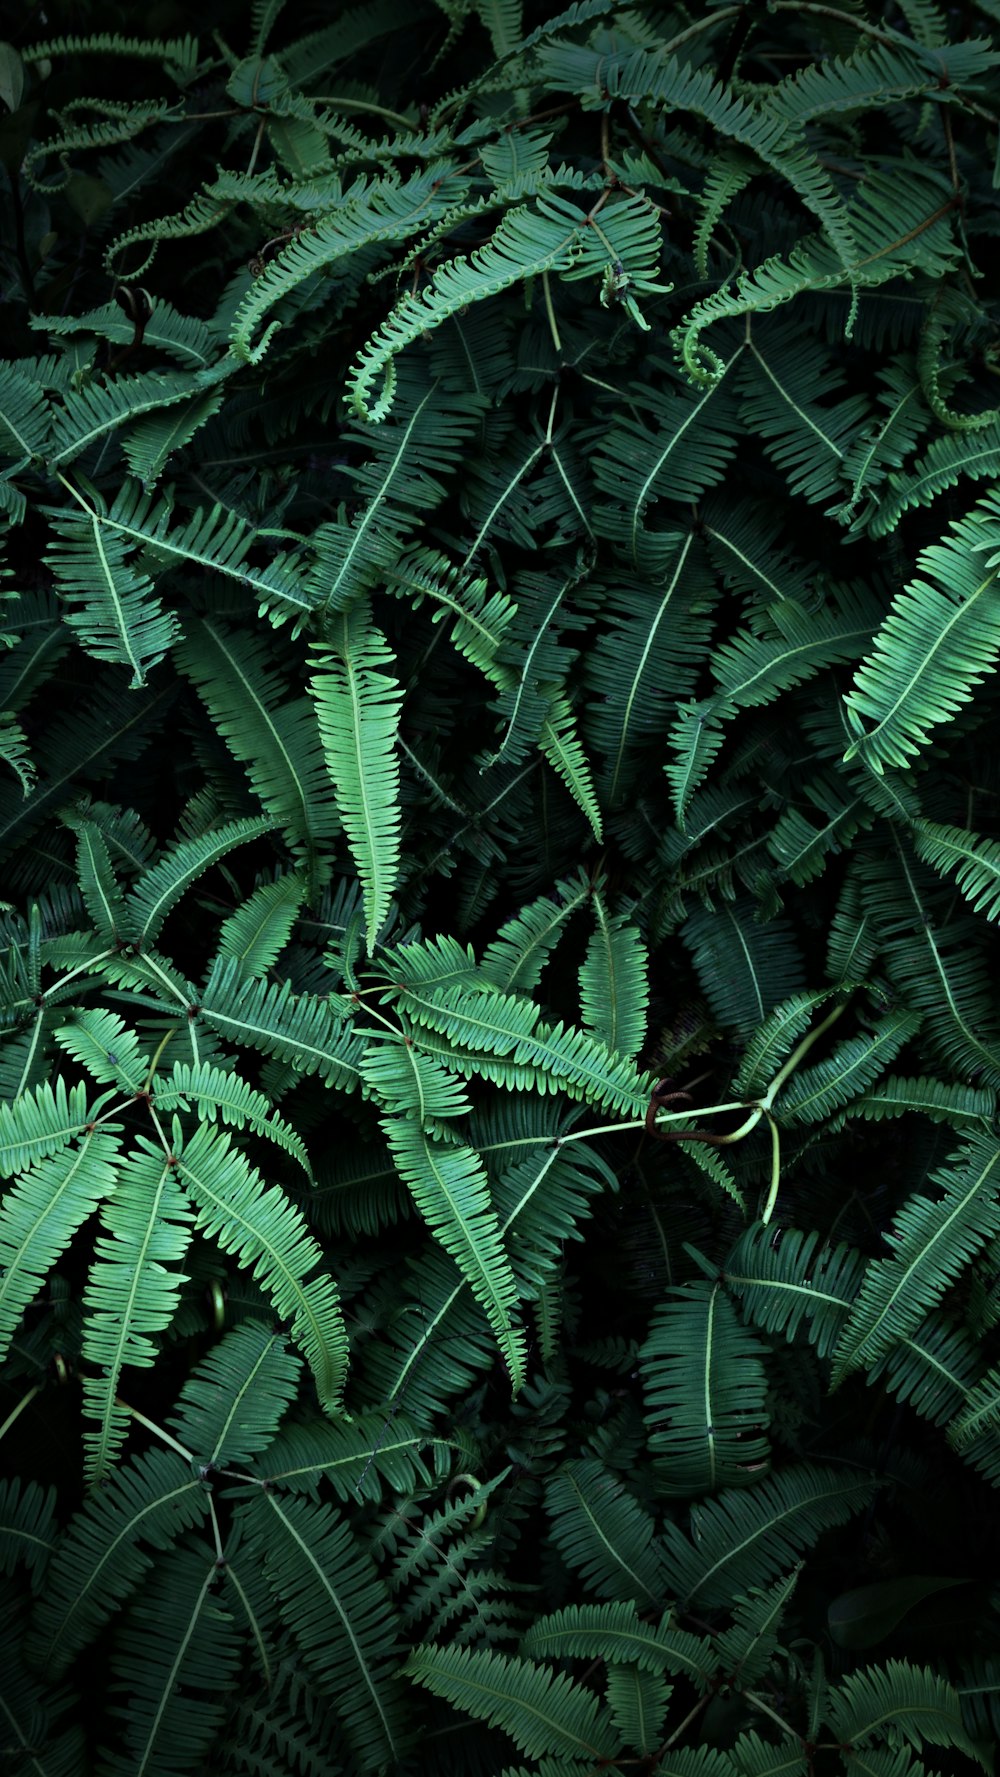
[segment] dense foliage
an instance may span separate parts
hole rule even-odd
[[[997,2],[746,0],[691,8],[580,0],[558,16],[515,0],[368,0],[355,11],[209,0],[200,9],[52,2],[0,51],[4,360],[0,367],[2,992],[0,1198],[0,1749],[10,1773],[429,1774],[894,1777],[989,1768],[1000,1715],[1000,1144],[1000,1025],[989,969],[1000,899],[996,722],[1000,600]]]

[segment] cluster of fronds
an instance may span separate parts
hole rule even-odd
[[[0,1764],[13,1773],[581,1776],[604,1769],[666,1777],[905,1777],[988,1768],[1000,1710],[995,1486],[1000,1485],[1000,1022],[989,968],[1000,905],[1000,768],[991,740],[1000,646],[997,0],[645,6],[578,0],[556,16],[519,0],[423,0],[308,10],[213,0],[168,40],[116,36],[120,8],[87,7],[87,36],[57,0],[40,39],[0,46],[4,358],[1,364],[0,1017]]]

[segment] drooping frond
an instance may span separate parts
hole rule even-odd
[[[563,1466],[546,1486],[546,1508],[551,1519],[553,1539],[567,1567],[583,1576],[590,1588],[603,1598],[630,1600],[646,1608],[663,1596],[664,1570],[653,1532],[653,1520],[647,1510],[629,1493],[620,1476],[593,1459],[581,1459]]]
[[[634,1664],[643,1671],[671,1673],[692,1680],[701,1687],[710,1677],[713,1661],[711,1646],[705,1638],[674,1626],[669,1611],[656,1624],[640,1617],[636,1604],[628,1600],[606,1603],[569,1606],[538,1618],[522,1639],[521,1651],[533,1659],[584,1658],[609,1658]]]
[[[0,1349],[5,1352],[26,1308],[81,1225],[104,1198],[116,1188],[115,1162],[120,1143],[109,1129],[97,1129],[84,1134],[78,1142],[33,1163],[5,1193],[0,1210]]]
[[[918,558],[918,574],[895,600],[876,637],[874,651],[859,668],[845,705],[852,741],[845,757],[859,757],[880,775],[888,767],[906,767],[927,745],[931,731],[967,703],[992,667],[1000,649],[1000,608],[996,588],[1000,547],[1000,506],[996,495],[989,494],[963,519],[956,521],[939,543],[929,545]]]
[[[154,1335],[162,1333],[175,1315],[185,1274],[180,1270],[190,1242],[193,1216],[171,1166],[160,1148],[146,1141],[119,1166],[113,1195],[104,1202],[101,1213],[102,1234],[95,1243],[95,1256],[84,1295],[85,1327],[82,1347],[85,1360],[99,1368],[99,1375],[83,1375],[84,1411],[96,1425],[85,1433],[87,1478],[92,1482],[104,1479],[125,1437],[130,1417],[117,1398],[124,1366],[150,1368],[158,1353]]]
[[[126,665],[131,671],[131,686],[143,686],[149,670],[165,657],[179,632],[176,616],[164,610],[149,577],[128,560],[128,546],[120,535],[103,532],[92,508],[81,497],[79,510],[67,509],[52,517],[53,532],[58,541],[52,544],[46,557],[68,609],[66,619],[88,653],[96,659]]]
[[[397,680],[387,668],[393,664],[392,652],[361,604],[331,620],[331,653],[316,656],[311,684],[326,763],[337,794],[337,806],[363,887],[369,955],[388,912],[399,869],[400,829],[398,757],[395,748],[402,697]]]
[[[383,1126],[395,1163],[428,1226],[454,1260],[486,1315],[503,1353],[515,1391],[524,1379],[524,1335],[513,1319],[517,1295],[513,1274],[502,1242],[496,1213],[491,1203],[485,1171],[478,1155],[469,1146],[429,1138],[416,1121],[386,1116]]]
[[[402,1741],[402,1698],[397,1673],[396,1629],[386,1593],[367,1550],[334,1508],[301,1497],[258,1492],[246,1508],[247,1534],[256,1557],[266,1569],[268,1580],[306,1668],[322,1681],[326,1693],[337,1699],[337,1713],[360,1770],[378,1771],[399,1753]]]
[[[954,1277],[985,1241],[1000,1232],[1000,1153],[992,1139],[970,1133],[949,1165],[931,1174],[930,1182],[940,1187],[943,1194],[937,1201],[919,1193],[909,1198],[896,1219],[892,1258],[871,1260],[834,1353],[834,1378],[838,1381],[860,1365],[868,1365],[917,1325],[927,1311],[938,1303]]]
[[[153,1564],[150,1550],[170,1549],[188,1527],[201,1523],[208,1514],[207,1498],[201,1479],[174,1453],[156,1448],[113,1474],[107,1487],[93,1492],[73,1521],[50,1568],[31,1629],[30,1656],[39,1667],[62,1673],[76,1654],[132,1593]]]
[[[289,981],[278,984],[244,978],[237,958],[215,963],[200,997],[199,1015],[229,1041],[238,1039],[290,1065],[297,1073],[315,1073],[326,1083],[350,1091],[358,1084],[362,1044],[347,1021],[334,1013],[327,1001],[317,996],[295,993]]]
[[[245,766],[254,789],[268,813],[278,821],[291,847],[317,874],[322,875],[331,839],[340,826],[326,769],[313,704],[305,697],[286,698],[287,687],[274,667],[262,636],[255,637],[247,630],[227,630],[219,621],[203,620],[191,628],[176,650],[179,663],[194,681],[235,758]]]
[[[751,1485],[769,1470],[767,1387],[762,1348],[756,1338],[741,1324],[721,1285],[703,1281],[689,1284],[677,1299],[660,1306],[652,1320],[649,1335],[640,1352],[650,1449],[658,1469],[662,1492],[690,1498],[728,1486]]]
[[[614,1729],[595,1697],[568,1677],[548,1667],[487,1650],[426,1646],[412,1653],[405,1669],[406,1675],[473,1716],[502,1728],[525,1755],[537,1758],[556,1753],[562,1759],[576,1757],[594,1762],[613,1757],[618,1744]]]
[[[176,1411],[169,1424],[205,1468],[245,1463],[251,1456],[270,1447],[276,1427],[295,1394],[301,1363],[280,1334],[260,1321],[248,1320],[229,1330],[192,1373],[181,1392]]]
[[[309,1361],[322,1404],[332,1411],[340,1404],[349,1349],[336,1284],[326,1270],[316,1274],[323,1252],[308,1232],[301,1214],[277,1186],[262,1187],[260,1177],[224,1133],[203,1122],[175,1159],[176,1172],[195,1207],[197,1226],[246,1263]]]
[[[157,1075],[155,1085],[155,1099],[158,1110],[195,1109],[203,1120],[219,1120],[238,1129],[249,1127],[254,1133],[272,1141],[295,1157],[307,1173],[311,1174],[311,1164],[307,1148],[298,1132],[273,1106],[263,1092],[251,1086],[237,1074],[225,1071],[209,1062],[198,1065],[176,1061],[169,1075]]]
[[[805,1463],[776,1471],[752,1489],[725,1489],[715,1500],[692,1507],[690,1539],[675,1525],[668,1525],[662,1546],[667,1583],[685,1604],[701,1608],[728,1604],[734,1593],[755,1582],[759,1584],[787,1569],[788,1560],[813,1544],[823,1531],[847,1520],[855,1512],[863,1510],[874,1494],[876,1484],[866,1476],[847,1479],[841,1469]]]
[[[859,1289],[865,1267],[863,1256],[844,1244],[828,1248],[817,1232],[804,1233],[788,1228],[773,1230],[759,1223],[748,1228],[734,1249],[726,1268],[725,1285],[736,1293],[746,1317],[766,1332],[778,1332],[791,1341],[801,1328],[822,1357],[830,1354]]]
[[[641,933],[625,913],[611,915],[601,893],[596,890],[592,899],[596,925],[580,973],[580,995],[584,1026],[614,1051],[626,1056],[635,1056],[643,1044],[645,1033],[645,1017],[648,1000],[648,957]]]

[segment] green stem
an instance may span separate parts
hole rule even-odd
[[[761,1106],[765,1113],[769,1111],[780,1089],[818,1039],[825,1033],[842,1014],[846,1007],[847,1001],[842,1001],[816,1028],[807,1034],[793,1051],[771,1083],[760,1102]]]
[[[773,1213],[776,1204],[780,1179],[780,1146],[779,1127],[775,1119],[769,1112],[765,1112],[770,1127],[772,1152],[771,1163],[771,1174],[767,1198],[761,1220],[764,1225],[768,1223]]]
[[[369,114],[379,117],[396,127],[411,132],[416,128],[414,120],[392,110],[371,102],[345,98],[338,95],[309,95],[310,103],[328,105],[339,111]]]
[[[121,1407],[134,1419],[190,1463],[194,1463],[196,1459],[193,1454],[161,1427],[137,1409],[117,1397],[116,1404]]]
[[[542,272],[542,282],[544,302],[554,348],[557,354],[562,354],[562,345],[552,301],[548,269]]]
[[[41,1392],[43,1384],[36,1384],[24,1395],[0,1425],[0,1440],[34,1398]]]

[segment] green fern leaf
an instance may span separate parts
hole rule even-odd
[[[233,849],[274,830],[274,822],[265,816],[229,822],[194,839],[180,841],[158,860],[142,877],[125,901],[125,919],[129,936],[142,947],[156,940],[169,913],[194,881]]]
[[[394,1117],[385,1117],[383,1126],[395,1163],[428,1226],[455,1261],[484,1312],[504,1356],[515,1393],[524,1380],[524,1334],[512,1321],[517,1295],[513,1274],[502,1244],[496,1213],[490,1201],[487,1179],[480,1157],[469,1147],[429,1139],[415,1123]]]
[[[95,1117],[100,1106],[88,1107],[86,1087],[82,1081],[67,1089],[65,1080],[60,1076],[53,1082],[43,1081],[35,1089],[23,1093],[11,1102],[0,1102],[0,1177],[10,1177],[23,1171],[37,1161],[59,1153]]]
[[[746,1316],[766,1333],[779,1332],[791,1342],[800,1330],[815,1344],[820,1357],[828,1356],[842,1331],[848,1312],[857,1295],[866,1268],[862,1254],[843,1244],[828,1248],[817,1230],[806,1233],[787,1228],[774,1231],[758,1222],[746,1230],[734,1248],[725,1268],[725,1285],[736,1293]]]
[[[115,1162],[120,1143],[107,1128],[91,1131],[77,1144],[35,1162],[5,1194],[0,1209],[0,1353],[5,1352],[25,1310],[83,1222],[106,1196],[115,1191]]]
[[[169,1424],[204,1469],[238,1465],[271,1446],[279,1421],[295,1396],[301,1367],[300,1361],[279,1333],[260,1321],[248,1320],[229,1330],[200,1363],[185,1382]]]
[[[985,1241],[1000,1232],[1000,1152],[988,1138],[969,1134],[950,1165],[931,1174],[930,1183],[940,1186],[944,1195],[936,1201],[924,1195],[911,1196],[897,1217],[891,1259],[871,1260],[834,1355],[834,1385],[857,1367],[866,1366],[916,1327],[928,1310],[937,1304],[954,1278]]]
[[[961,828],[921,820],[913,830],[913,843],[918,856],[937,870],[947,872],[957,883],[963,895],[977,912],[985,912],[985,917],[994,922],[1000,917],[1000,844]]]
[[[412,1652],[404,1674],[469,1714],[504,1730],[524,1754],[538,1759],[549,1753],[596,1762],[613,1759],[618,1748],[615,1731],[595,1696],[564,1674],[557,1674],[549,1668],[487,1650],[426,1646]]]
[[[320,1681],[326,1694],[336,1700],[336,1712],[360,1771],[384,1770],[387,1759],[395,1762],[402,1748],[403,1719],[402,1696],[398,1686],[396,1628],[388,1597],[365,1546],[333,1508],[298,1497],[258,1492],[243,1510],[251,1547],[264,1568],[305,1666]]]
[[[951,717],[972,697],[974,688],[991,671],[1000,649],[1000,601],[997,596],[997,546],[1000,542],[1000,497],[988,494],[965,519],[955,522],[941,542],[927,547],[918,558],[919,578],[914,578],[896,599],[877,636],[873,653],[860,667],[844,704],[853,740],[844,758],[860,757],[879,775],[888,767],[907,767],[927,744],[932,729]]]
[[[323,1256],[299,1212],[276,1186],[263,1186],[259,1176],[223,1133],[204,1123],[177,1154],[177,1172],[197,1211],[197,1226],[248,1265],[309,1361],[322,1403],[332,1411],[338,1407],[346,1373],[348,1346],[336,1286],[328,1272],[310,1278]]]
[[[152,1336],[163,1331],[175,1315],[185,1275],[179,1271],[190,1243],[193,1216],[162,1149],[140,1137],[140,1144],[118,1169],[114,1195],[101,1207],[102,1236],[98,1237],[84,1297],[83,1358],[101,1368],[100,1376],[83,1376],[84,1412],[97,1426],[84,1434],[88,1481],[102,1481],[123,1443],[129,1424],[128,1410],[117,1401],[123,1366],[151,1368],[159,1352]]]
[[[331,841],[340,825],[324,761],[314,708],[306,696],[288,700],[265,637],[244,630],[228,631],[218,622],[205,620],[193,626],[175,651],[182,670],[193,679],[215,723],[238,761],[245,765],[254,788],[265,808],[281,825],[292,848],[308,864],[314,877],[323,875]]]
[[[45,554],[68,608],[66,619],[88,654],[99,660],[122,664],[130,668],[132,688],[144,686],[148,671],[165,657],[180,631],[176,616],[163,610],[150,578],[128,559],[125,539],[101,526],[99,515],[103,508],[96,493],[91,495],[93,505],[77,494],[80,511],[65,509],[49,513],[55,539]]]
[[[734,1594],[753,1584],[761,1585],[787,1570],[788,1561],[816,1541],[823,1531],[847,1520],[870,1503],[877,1483],[842,1468],[803,1463],[777,1471],[751,1489],[726,1489],[710,1502],[692,1507],[690,1539],[677,1525],[667,1524],[662,1542],[667,1585],[688,1606],[697,1608],[728,1607]]]
[[[664,1571],[653,1533],[653,1520],[644,1507],[629,1493],[620,1477],[592,1458],[567,1463],[546,1485],[546,1506],[552,1525],[552,1537],[568,1567],[581,1575],[590,1590],[607,1599],[630,1600],[647,1607],[663,1598]]]
[[[232,959],[238,963],[240,974],[247,978],[263,978],[271,969],[287,943],[306,892],[306,886],[302,878],[293,872],[276,877],[275,881],[262,883],[223,923],[220,929],[217,957],[220,963]]]
[[[237,1679],[241,1650],[238,1627],[217,1598],[218,1560],[215,1547],[201,1539],[172,1553],[170,1562],[158,1567],[122,1623],[118,1647],[112,1658],[112,1667],[127,1690],[128,1704],[114,1709],[124,1722],[121,1750],[113,1748],[103,1762],[110,1777],[142,1772],[147,1777],[179,1777],[204,1770],[226,1711],[228,1695]]]
[[[154,1564],[148,1549],[169,1550],[185,1530],[206,1520],[209,1500],[202,1481],[175,1453],[154,1448],[133,1463],[116,1470],[106,1487],[93,1492],[71,1523],[48,1570],[46,1588],[38,1602],[26,1650],[34,1666],[59,1674],[122,1605]]]
[[[296,1072],[317,1074],[327,1085],[351,1092],[359,1082],[363,1044],[348,1022],[334,1014],[327,999],[307,994],[296,994],[288,980],[280,984],[244,979],[237,958],[215,962],[200,998],[199,1015],[229,1040],[242,1042],[290,1065]]]
[[[614,1052],[634,1058],[645,1039],[648,998],[648,958],[641,934],[625,913],[610,916],[600,891],[595,891],[592,900],[596,923],[580,973],[580,995],[583,1026]]]
[[[710,1641],[691,1632],[675,1627],[669,1611],[655,1624],[640,1619],[635,1602],[621,1601],[568,1606],[536,1619],[521,1640],[521,1651],[531,1659],[593,1658],[632,1663],[641,1670],[656,1673],[665,1671],[690,1680],[703,1690],[709,1683],[715,1667]]]
[[[893,1012],[884,1017],[870,1033],[852,1037],[837,1045],[829,1057],[815,1066],[797,1071],[783,1087],[774,1102],[774,1111],[779,1122],[812,1123],[823,1121],[835,1110],[869,1088],[872,1082],[896,1057],[901,1049],[920,1028],[920,1017],[904,1012]]]
[[[307,1147],[291,1123],[276,1111],[265,1094],[234,1074],[205,1061],[197,1066],[184,1062],[175,1062],[169,1076],[157,1075],[155,1079],[155,1103],[159,1110],[189,1109],[193,1103],[201,1119],[213,1120],[217,1118],[234,1128],[250,1127],[256,1134],[271,1140],[293,1155],[310,1178],[312,1170]]]
[[[751,1485],[769,1469],[767,1382],[760,1342],[742,1326],[720,1285],[703,1281],[686,1285],[676,1300],[662,1305],[654,1314],[640,1357],[650,1448],[659,1477],[660,1488],[667,1495],[689,1497],[712,1492],[723,1486]]]
[[[392,651],[360,605],[339,616],[330,638],[337,652],[315,656],[311,685],[327,767],[337,792],[337,805],[363,887],[368,953],[372,953],[379,932],[386,919],[399,874],[400,841],[399,768],[395,747],[402,697],[398,682],[386,669],[393,663]]]
[[[847,1675],[840,1685],[831,1689],[828,1700],[829,1720],[840,1744],[862,1747],[884,1733],[887,1724],[908,1743],[919,1749],[925,1744],[953,1746],[988,1769],[980,1747],[970,1737],[964,1725],[958,1696],[944,1677],[898,1660],[891,1660],[880,1666]]]

